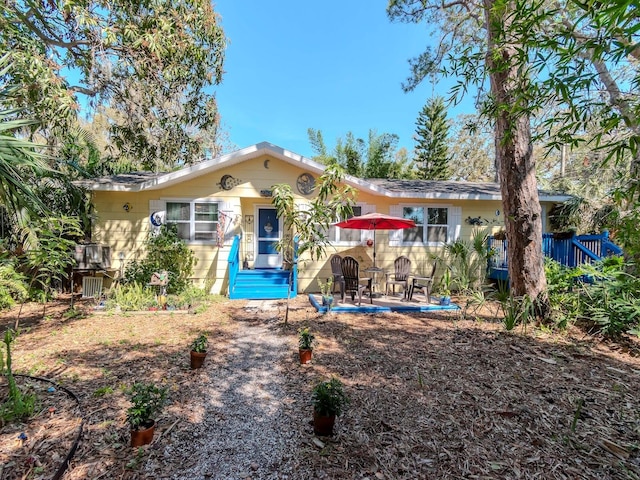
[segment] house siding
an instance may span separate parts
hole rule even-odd
[[[97,190],[92,193],[98,217],[93,229],[93,241],[110,245],[112,254],[112,268],[116,271],[126,267],[128,262],[145,258],[144,242],[153,228],[150,219],[151,213],[165,201],[215,200],[220,202],[220,210],[228,216],[229,222],[226,228],[224,245],[219,246],[214,243],[190,242],[189,246],[198,258],[193,277],[194,283],[210,287],[212,293],[226,294],[228,287],[227,260],[234,235],[241,235],[240,261],[251,251],[250,242],[254,241],[254,224],[247,223],[248,215],[254,216],[258,205],[271,205],[271,199],[262,195],[262,191],[269,190],[277,183],[291,184],[297,202],[302,205],[309,202],[310,197],[299,194],[295,184],[298,176],[308,170],[266,154],[159,189],[126,192]],[[481,216],[487,228],[496,231],[504,225],[501,202],[497,200],[470,200],[392,198],[360,190],[356,201],[364,206],[362,214],[372,211],[394,215],[404,205],[448,207],[457,219],[454,226],[450,223],[458,238],[470,239],[475,227],[464,220]],[[299,271],[298,292],[318,292],[317,279],[331,277],[329,259],[332,254],[351,255],[358,259],[363,269],[373,265],[373,249],[362,244],[356,245],[328,245],[326,258],[313,263],[301,258]],[[390,231],[376,231],[377,265],[384,269],[392,269],[394,258],[404,254],[412,260],[412,272],[423,275],[429,270],[433,255],[442,254],[442,246],[424,246],[390,245]],[[226,190],[219,184],[225,175],[233,176],[232,188]],[[118,258],[121,251],[125,256],[122,264]],[[131,207],[128,212],[122,207],[128,203]],[[543,204],[543,217],[548,208]]]

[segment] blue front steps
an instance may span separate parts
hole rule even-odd
[[[280,269],[267,269],[263,270],[241,270],[237,273],[235,285],[231,286],[229,295],[229,299],[286,299],[288,295],[289,285],[289,271]],[[292,298],[296,296],[295,288],[291,293]]]

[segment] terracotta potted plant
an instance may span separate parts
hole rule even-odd
[[[312,358],[312,354],[313,348],[317,343],[315,336],[312,332],[310,332],[308,327],[299,330],[299,356],[301,364],[305,364],[309,362]]]
[[[148,444],[152,442],[155,429],[155,418],[161,411],[166,402],[167,389],[155,385],[150,383],[143,383],[135,382],[126,392],[132,405],[127,411],[127,420],[130,426],[131,434],[131,446],[136,447]]]
[[[208,341],[206,334],[202,333],[194,339],[191,345],[190,356],[190,365],[191,369],[197,369],[202,367],[207,354]]]
[[[312,393],[314,433],[317,435],[326,436],[332,435],[336,416],[340,415],[349,402],[349,399],[344,391],[343,385],[341,381],[335,377],[330,380],[322,381],[315,386]]]

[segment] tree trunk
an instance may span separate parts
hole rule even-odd
[[[535,163],[532,152],[530,119],[526,94],[529,86],[526,74],[526,62],[516,49],[523,44],[522,39],[510,33],[510,15],[513,10],[513,3],[509,2],[497,7],[495,0],[484,0],[488,40],[487,60],[495,118],[495,134],[496,162],[499,167],[500,182],[508,245],[508,270],[512,295],[519,297],[526,295],[534,302],[538,316],[547,317],[549,310],[542,246],[542,218],[535,174]]]

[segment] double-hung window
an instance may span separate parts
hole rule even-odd
[[[178,234],[180,238],[186,241],[199,241],[210,242],[217,240],[219,215],[219,204],[212,202],[166,202],[166,223],[176,225]]]
[[[347,243],[351,244],[360,242],[362,237],[362,230],[341,228],[332,225],[329,229],[328,238],[331,243]],[[343,219],[339,219],[338,221],[342,221],[355,216],[362,216],[362,206],[357,205],[352,207],[353,214]]]
[[[449,208],[444,207],[403,206],[402,213],[403,218],[411,219],[416,223],[416,228],[402,230],[402,243],[421,243],[425,244],[446,243],[448,240]]]

